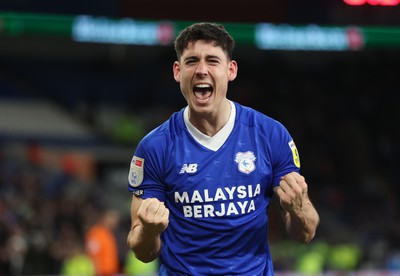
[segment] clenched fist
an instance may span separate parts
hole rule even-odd
[[[278,195],[280,199],[280,204],[282,208],[286,211],[290,213],[294,212],[295,213],[299,213],[302,209],[305,204],[310,204],[308,193],[308,187],[306,181],[305,183],[305,178],[296,172],[292,172],[282,177],[280,182],[280,186],[275,189],[275,190]]]
[[[316,210],[312,204],[308,195],[308,186],[305,180],[305,178],[296,172],[292,172],[282,177],[278,187],[273,188],[279,198],[286,229],[290,237],[293,239],[303,243],[308,243],[315,235],[317,227],[319,223],[319,216]]]
[[[137,212],[137,216],[142,224],[143,230],[149,235],[158,235],[162,233],[167,227],[169,222],[169,210],[164,204],[164,203],[155,198],[149,198],[144,200],[143,200]]]

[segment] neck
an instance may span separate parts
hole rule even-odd
[[[204,114],[200,114],[196,113],[189,109],[189,120],[193,126],[197,128],[201,132],[208,136],[212,137],[225,126],[229,119],[231,112],[231,103],[226,99],[217,110],[215,110],[211,113]]]

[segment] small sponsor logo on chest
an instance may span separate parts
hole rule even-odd
[[[197,169],[198,165],[199,164],[195,163],[188,164],[184,163],[179,173],[180,174],[188,173],[191,174],[197,172]]]

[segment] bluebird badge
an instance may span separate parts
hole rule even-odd
[[[249,151],[245,152],[240,152],[236,153],[235,158],[235,162],[238,163],[238,170],[241,172],[245,174],[249,174],[255,170],[256,166],[255,167],[255,162],[256,158],[253,152]]]

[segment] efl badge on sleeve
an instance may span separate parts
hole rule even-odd
[[[291,140],[288,144],[291,149],[293,157],[294,164],[299,168],[300,168],[300,159],[298,151],[296,146],[293,140]]]
[[[245,152],[238,152],[235,156],[235,162],[238,163],[238,170],[243,173],[248,174],[249,174],[255,170],[256,166],[255,167],[255,162],[256,158],[253,152],[249,151]]]
[[[135,187],[137,187],[142,183],[143,179],[144,171],[143,173],[144,167],[144,159],[136,156],[133,156],[131,163],[129,175],[129,182],[130,186]]]

